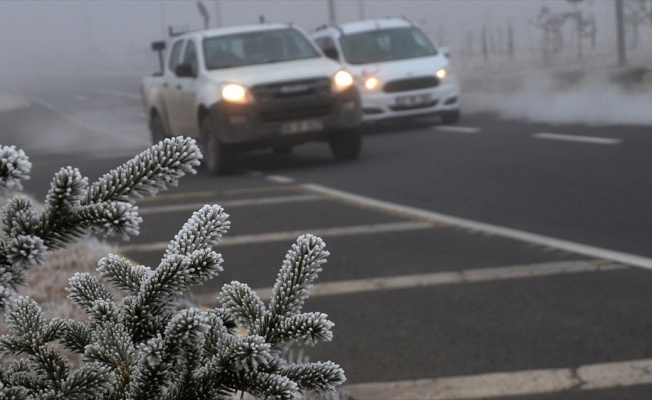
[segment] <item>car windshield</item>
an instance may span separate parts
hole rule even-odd
[[[436,50],[423,32],[413,27],[405,27],[407,28],[385,29],[377,30],[345,35],[340,38],[340,42],[346,61],[351,64],[363,64],[430,56],[437,54]]]
[[[293,28],[260,32],[251,32],[224,36],[220,36],[204,39],[203,48],[206,66],[207,70],[244,66],[311,58],[321,57],[305,36]]]

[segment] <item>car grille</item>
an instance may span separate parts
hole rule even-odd
[[[411,105],[393,105],[389,107],[394,111],[401,111],[417,109],[433,107],[438,104],[438,100],[433,100],[428,102],[419,104]]]
[[[390,81],[386,83],[383,87],[383,91],[387,93],[408,91],[412,90],[428,88],[435,87],[439,85],[439,79],[433,76],[431,77],[421,77],[397,80]]]
[[[284,106],[265,109],[261,109],[259,114],[262,121],[268,122],[275,121],[296,120],[301,119],[318,117],[328,115],[331,111],[332,107],[331,102],[327,104],[319,104],[311,106],[289,107]]]
[[[258,102],[265,102],[280,98],[293,98],[305,96],[325,95],[330,93],[331,80],[327,78],[316,78],[318,79],[299,80],[282,82],[271,84],[253,86],[252,91],[253,95]]]
[[[251,88],[252,93],[259,106],[258,111],[262,121],[280,121],[319,117],[330,114],[333,107],[334,101],[331,91],[331,80],[327,78],[317,78],[273,83],[268,85],[258,85]]]
[[[317,78],[292,81],[288,81],[264,85],[258,85],[251,88],[252,93],[256,100],[261,120],[267,122],[276,121],[293,120],[318,117],[327,115],[331,112],[334,102],[331,92],[331,80],[327,78]]]

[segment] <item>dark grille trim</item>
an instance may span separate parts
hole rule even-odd
[[[435,87],[439,85],[439,79],[433,76],[428,76],[424,77],[420,77],[405,79],[389,81],[383,86],[383,91],[387,93],[399,92]]]
[[[260,117],[262,121],[267,122],[277,121],[296,120],[306,118],[311,118],[324,116],[330,114],[333,105],[328,104],[317,107],[309,107],[290,109],[266,110],[260,112]]]
[[[279,82],[271,84],[253,86],[251,90],[256,100],[262,102],[269,101],[280,98],[293,98],[303,96],[325,95],[330,94],[331,79],[327,78],[318,78],[316,79],[308,79],[289,81]]]
[[[433,107],[438,104],[438,100],[434,100],[429,102],[415,105],[406,106],[402,106],[394,105],[389,107],[394,111],[402,111]]]

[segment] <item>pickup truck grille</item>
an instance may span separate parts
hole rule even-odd
[[[262,102],[270,101],[274,99],[281,98],[322,95],[326,95],[330,93],[331,80],[327,78],[318,78],[305,80],[289,81],[263,85],[257,85],[252,88],[253,95],[257,101]]]
[[[429,88],[438,86],[440,82],[438,78],[434,77],[420,77],[390,81],[385,84],[382,90],[387,93],[407,91],[419,89]]]
[[[331,112],[332,106],[329,102],[329,104],[322,104],[314,106],[307,106],[296,108],[283,107],[265,110],[261,110],[260,114],[261,120],[268,122],[273,121],[295,120],[300,119],[318,117],[327,115]]]
[[[290,81],[264,85],[258,85],[251,88],[252,93],[259,107],[259,114],[262,121],[277,121],[292,120],[317,117],[327,115],[331,112],[334,103],[331,91],[331,80],[326,78]]]

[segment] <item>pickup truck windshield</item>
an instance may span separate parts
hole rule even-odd
[[[425,35],[419,30],[412,27],[377,30],[345,35],[340,38],[340,42],[344,56],[348,63],[353,64],[363,64],[422,57],[437,55],[437,51]]]
[[[207,38],[203,42],[203,50],[207,70],[271,63],[302,59],[321,57],[306,37],[294,29],[283,29],[270,31],[245,33]]]

